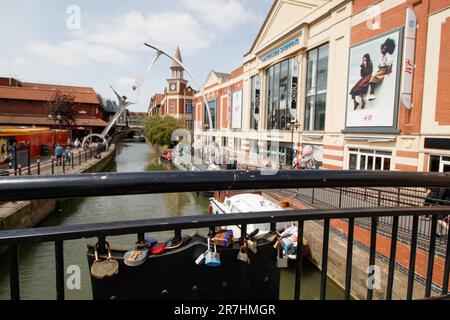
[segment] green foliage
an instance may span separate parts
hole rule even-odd
[[[184,124],[183,121],[174,118],[170,116],[161,117],[160,115],[146,119],[144,124],[145,126],[145,133],[148,139],[152,144],[162,146],[166,146],[173,147],[176,143],[171,140],[173,132],[178,129],[184,128]]]

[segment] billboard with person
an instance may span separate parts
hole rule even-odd
[[[392,129],[396,127],[397,112],[399,96],[400,74],[401,68],[400,64],[402,45],[402,30],[397,30],[352,47],[350,53],[349,75],[348,82],[347,128],[364,128],[371,127],[390,128]]]

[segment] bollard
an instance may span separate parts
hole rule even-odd
[[[65,161],[66,161],[65,157],[63,157],[62,162],[63,174],[65,174]]]
[[[38,157],[37,162],[37,175],[40,175],[40,160]]]
[[[27,144],[27,161],[28,171],[28,175],[31,175],[31,145],[29,141]]]
[[[55,160],[55,158],[53,155],[51,159],[52,161],[51,160],[52,170],[52,175],[54,175],[55,162],[54,164]]]
[[[79,153],[79,164],[81,167],[81,160],[82,162],[81,157],[81,151],[80,149],[78,155]]]
[[[87,150],[88,149],[84,150],[85,160],[86,163],[87,161]]]
[[[75,153],[71,152],[71,161],[72,169],[74,169],[74,154]]]
[[[22,175],[22,171],[21,168],[22,170],[21,165],[20,163],[18,166],[18,173],[20,177]]]

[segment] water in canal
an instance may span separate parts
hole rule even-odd
[[[47,218],[39,227],[82,224],[163,217],[172,216],[207,214],[208,200],[193,193],[139,195],[127,196],[92,198],[69,200],[62,204],[60,210]],[[54,262],[54,243],[44,243],[46,244],[30,245],[20,248],[20,275],[21,299],[55,299],[56,295],[55,269]],[[114,172],[159,171],[172,169],[160,162],[159,153],[147,144],[130,142],[123,142],[119,146],[116,158],[108,170]],[[86,244],[88,240],[64,241],[65,267],[73,265],[80,267],[82,276],[81,290],[66,290],[66,299],[91,299],[90,277],[86,257]],[[301,293],[303,299],[317,299],[319,295],[320,281],[320,273],[310,262],[305,262]],[[9,299],[9,277],[7,256],[3,254],[0,258],[0,299]],[[282,272],[281,283],[281,299],[289,299],[293,297],[294,270],[287,270]],[[108,239],[113,246],[128,246],[136,240],[135,235]],[[342,290],[329,280],[328,289],[328,299],[340,299],[343,295]],[[158,234],[161,239],[167,238],[170,234]]]

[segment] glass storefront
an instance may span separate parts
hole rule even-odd
[[[284,130],[289,130],[288,125],[296,114],[297,102],[297,92],[299,71],[298,66],[298,62],[296,58],[292,58],[281,62],[268,69],[266,73],[268,81],[267,82],[267,103],[268,109],[267,129]]]
[[[321,131],[325,130],[325,121],[326,103],[327,91],[328,69],[328,65],[329,45],[326,44],[308,52],[307,83],[307,87],[305,111],[305,130],[312,131]]]
[[[216,100],[212,100],[208,102],[208,106],[211,113],[212,126],[214,126],[211,128],[216,129],[217,127],[217,111],[216,113],[217,107],[217,102]],[[204,115],[204,128],[209,130],[210,126],[208,118],[208,114],[207,109],[206,111],[207,106],[205,106]]]

